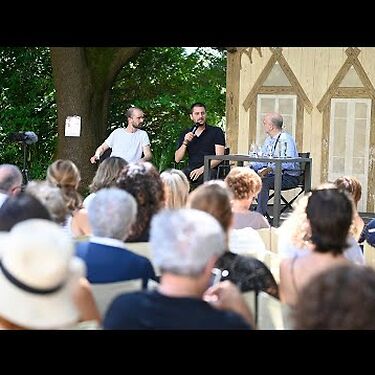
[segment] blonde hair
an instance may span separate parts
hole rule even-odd
[[[190,186],[188,180],[186,176],[182,171],[175,169],[170,169],[161,173],[160,175],[166,194],[165,207],[170,209],[174,209],[183,208],[185,205],[188,197]]]
[[[289,237],[292,244],[301,249],[308,246],[310,237],[310,226],[307,218],[306,209],[311,192],[309,192],[300,198],[297,202],[292,213],[288,217],[281,225],[279,228],[279,235],[285,235]],[[323,183],[317,187],[317,190],[331,189],[336,187],[331,183]]]
[[[120,157],[113,157],[111,156],[101,162],[91,183],[89,187],[91,193],[99,190],[103,188],[107,188],[116,186],[116,181],[120,174],[122,170],[128,163],[126,160]]]
[[[82,207],[82,197],[77,191],[81,178],[80,173],[76,165],[72,161],[59,159],[54,162],[48,167],[47,172],[47,181],[54,186],[56,186],[61,189],[62,195],[66,204],[67,208],[72,211]]]
[[[232,192],[234,199],[238,200],[245,199],[256,196],[260,191],[262,187],[262,181],[259,175],[253,170],[249,168],[243,167],[235,167],[230,170],[228,175],[226,176],[225,181]]]

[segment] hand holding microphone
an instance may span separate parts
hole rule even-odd
[[[185,136],[183,143],[186,146],[192,141],[198,128],[200,125],[199,123],[195,123],[190,132],[188,132]]]

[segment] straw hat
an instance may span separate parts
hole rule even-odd
[[[53,329],[62,328],[75,323],[79,320],[79,312],[73,302],[72,291],[77,285],[79,278],[85,275],[85,266],[82,261],[74,256],[74,247],[73,242],[59,225],[45,219],[30,219],[16,224],[9,233],[0,235],[0,316],[19,326],[32,329]]]

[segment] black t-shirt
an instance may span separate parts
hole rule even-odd
[[[136,292],[124,294],[116,298],[109,308],[105,316],[103,324],[104,329],[143,330],[245,330],[252,329],[241,316],[233,312],[220,310],[213,307],[208,303],[198,298],[180,297],[170,297],[160,294],[157,290],[151,291]]]
[[[188,144],[187,148],[187,152],[189,159],[189,167],[193,169],[201,167],[204,163],[204,156],[209,155],[215,155],[215,145],[220,145],[225,146],[225,137],[222,129],[218,127],[212,126],[206,124],[205,130],[199,136],[195,136],[193,140]],[[177,145],[177,149],[180,147],[184,140],[184,136],[192,130],[187,128],[181,135],[178,141]]]

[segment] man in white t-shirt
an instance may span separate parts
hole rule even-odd
[[[123,158],[128,162],[147,161],[151,160],[152,156],[150,142],[148,135],[145,130],[141,130],[144,120],[144,114],[142,110],[136,107],[132,107],[126,112],[127,122],[127,127],[115,129],[104,142],[104,143],[97,148],[94,155],[89,159],[93,165],[108,148],[112,148],[111,156],[115,156]]]

